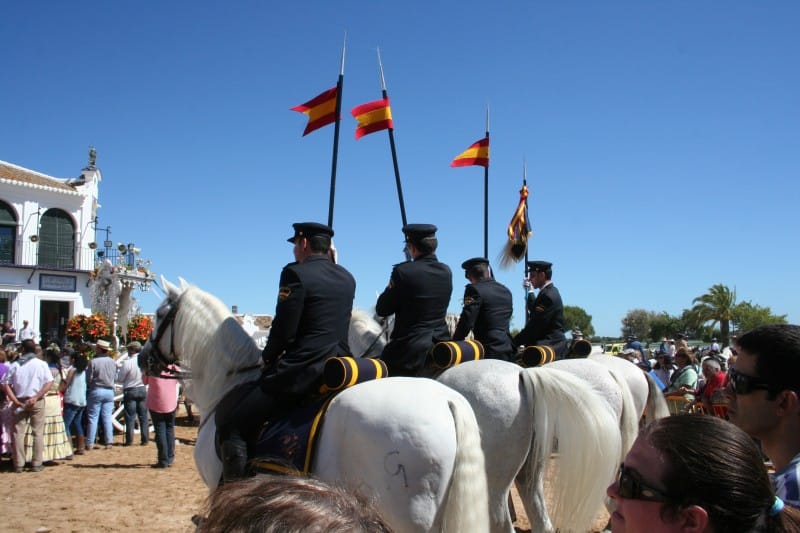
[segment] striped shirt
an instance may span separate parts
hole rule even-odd
[[[800,454],[797,454],[785,468],[771,475],[777,496],[781,498],[786,504],[796,508],[800,508]]]

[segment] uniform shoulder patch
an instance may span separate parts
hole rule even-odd
[[[278,299],[279,301],[283,301],[287,299],[291,294],[291,290],[290,288],[285,286],[281,286],[279,289]]]
[[[463,303],[465,306],[470,305],[475,302],[475,299],[471,296],[465,296],[464,299]]]
[[[542,305],[539,305],[535,306],[535,311],[540,312],[544,312],[546,309],[546,307]]]

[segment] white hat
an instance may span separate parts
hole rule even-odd
[[[95,346],[102,349],[107,351],[110,350],[111,346],[109,342],[105,340],[101,339],[100,339],[96,342]]]

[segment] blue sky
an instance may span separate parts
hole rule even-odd
[[[526,159],[533,230],[529,258],[550,260],[565,304],[585,308],[599,334],[618,335],[622,316],[634,307],[678,314],[715,283],[736,287],[738,300],[750,300],[800,323],[796,277],[800,159],[799,3],[793,1],[753,2],[736,1],[478,2],[470,0],[435,2],[12,2],[0,8],[0,62],[4,73],[0,99],[0,159],[58,177],[75,177],[86,163],[88,145],[96,146],[102,173],[100,227],[111,226],[111,240],[136,243],[155,271],[174,281],[180,276],[248,313],[273,313],[280,269],[293,258],[287,239],[294,221],[327,220],[333,133],[332,125],[302,137],[306,116],[288,110],[336,84],[345,31],[347,44],[334,219],[340,261],[357,279],[356,306],[370,309],[388,281],[392,265],[403,260],[401,224],[387,133],[379,132],[356,141],[350,108],[381,97],[375,49],[380,47],[394,118],[396,143],[408,221],[439,225],[439,258],[454,268],[454,290],[450,310],[460,312],[464,281],[461,261],[483,254],[483,168],[449,168],[450,160],[484,135],[487,103],[491,109],[491,156],[489,196],[489,259],[496,260],[517,201]],[[515,295],[514,327],[521,327],[524,314],[521,265],[495,274]],[[140,305],[149,312],[159,304],[155,294],[141,294]]]

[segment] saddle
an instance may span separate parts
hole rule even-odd
[[[344,357],[332,357],[327,360],[323,368],[322,385],[317,393],[279,419],[267,422],[261,429],[255,443],[251,448],[249,466],[254,473],[306,475],[313,470],[313,457],[328,407],[338,393],[359,383],[387,377],[388,373],[384,362],[376,359]]]

